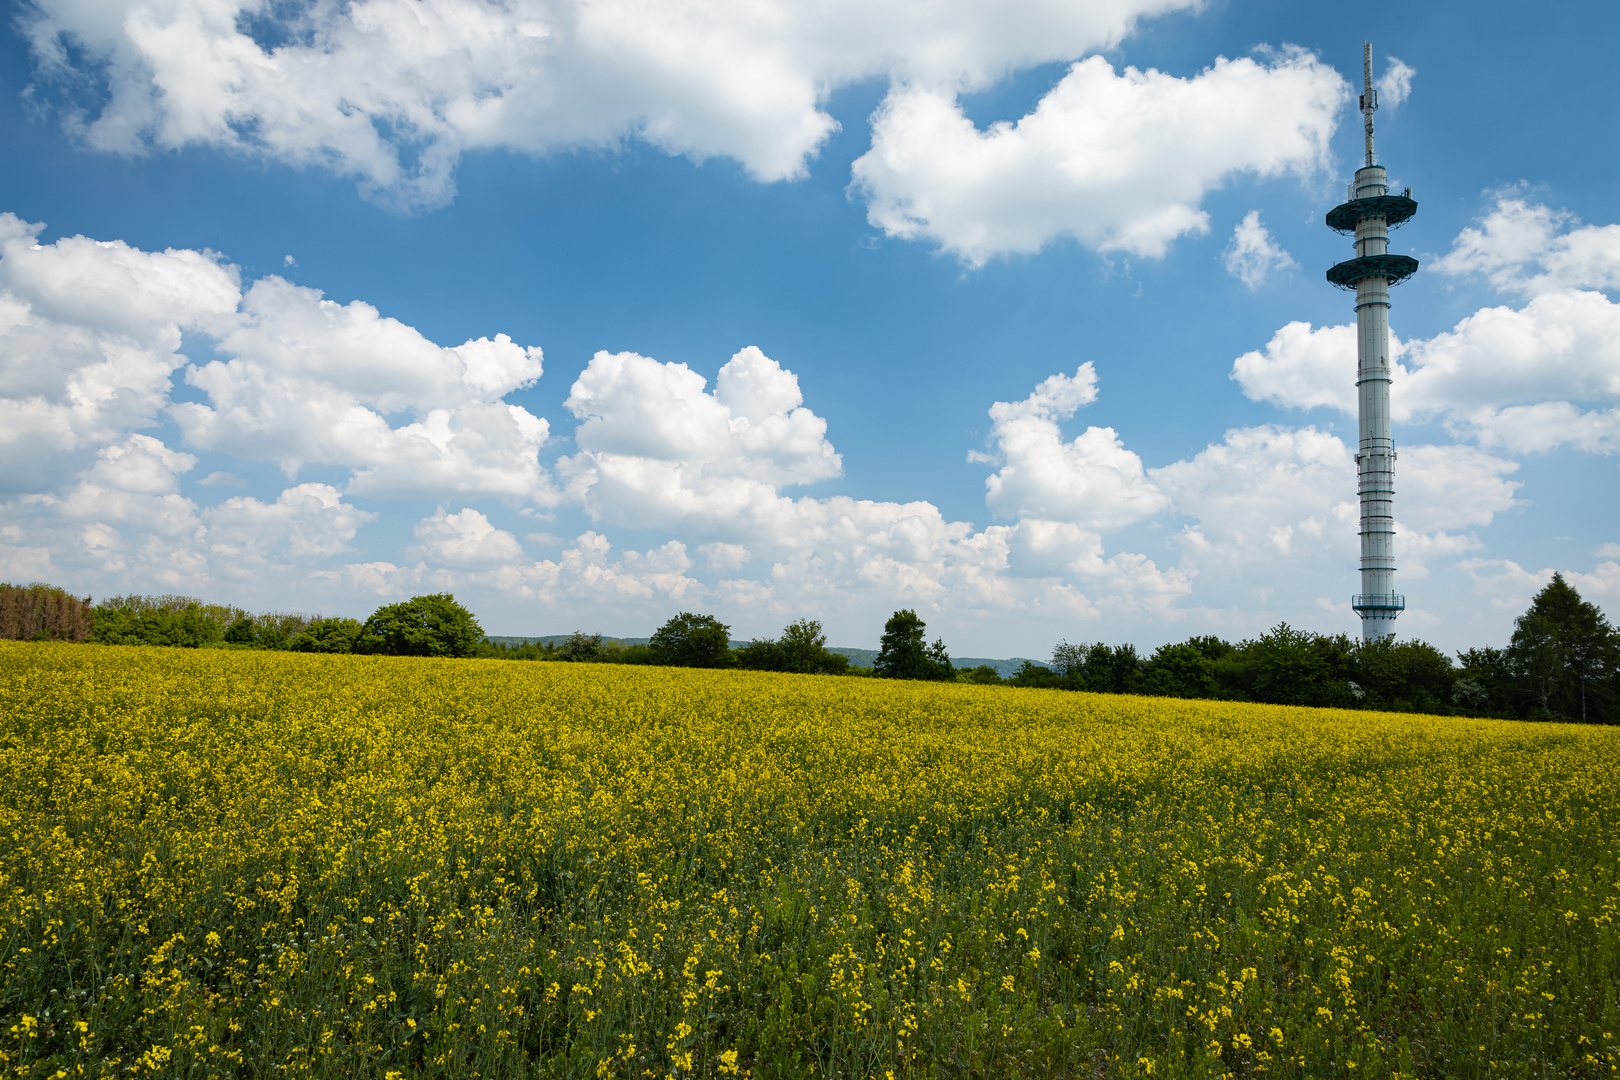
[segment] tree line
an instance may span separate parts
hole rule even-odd
[[[681,611],[657,629],[645,644],[629,644],[578,631],[562,642],[507,645],[489,640],[473,614],[446,592],[381,606],[365,620],[250,611],[182,596],[118,596],[94,605],[51,585],[0,585],[0,638],[192,647],[276,649],[309,652],[639,664],[944,681],[1096,692],[1543,720],[1620,722],[1620,633],[1558,573],[1518,620],[1508,646],[1469,649],[1453,659],[1423,641],[1365,640],[1300,631],[1282,624],[1257,638],[1231,643],[1214,636],[1195,636],[1142,657],[1132,645],[1057,643],[1048,666],[1029,661],[1005,680],[987,664],[970,669],[954,667],[942,638],[927,642],[924,621],[910,609],[895,612],[883,627],[878,655],[867,668],[828,648],[820,622],[804,618],[789,624],[779,636],[732,646],[729,627],[711,615]]]

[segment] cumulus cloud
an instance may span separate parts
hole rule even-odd
[[[1437,269],[1451,275],[1481,274],[1501,288],[1529,294],[1522,306],[1483,307],[1431,339],[1403,342],[1393,337],[1392,408],[1397,421],[1437,418],[1459,435],[1517,454],[1571,446],[1588,452],[1611,453],[1620,447],[1620,308],[1600,290],[1620,284],[1620,226],[1578,226],[1568,214],[1504,197],[1477,227],[1467,227]],[[1354,414],[1355,328],[1349,325],[1315,328],[1297,321],[1281,328],[1264,348],[1238,357],[1231,374],[1251,399],[1304,408],[1323,406]]]
[[[925,610],[1001,610],[1031,606],[1094,618],[1107,605],[1162,606],[1187,591],[1185,578],[1137,555],[1105,553],[1098,532],[1143,513],[1132,501],[1161,499],[1141,486],[1141,465],[1108,431],[1062,445],[1055,425],[1095,396],[1095,374],[1090,366],[1045,380],[1025,402],[995,404],[1008,515],[1031,510],[1085,521],[1032,520],[982,529],[946,519],[933,504],[784,495],[782,488],[836,475],[840,459],[825,438],[825,422],[803,407],[796,378],[755,349],[744,349],[719,371],[712,394],[700,374],[634,354],[599,354],[575,384],[568,406],[581,421],[575,435],[581,451],[559,465],[570,495],[607,526],[680,529],[685,536],[712,537],[698,548],[710,572],[760,574],[680,587],[777,618],[798,613],[909,603]],[[1058,488],[1077,469],[1091,472],[1092,493],[1076,499]],[[554,562],[560,569],[587,556],[583,552]],[[1042,478],[1047,466],[1066,473]]]
[[[406,206],[433,206],[452,198],[454,165],[468,150],[497,148],[536,153],[563,147],[611,146],[629,137],[696,159],[730,156],[762,180],[796,177],[837,125],[821,106],[835,88],[876,77],[979,89],[1016,68],[1075,57],[1119,41],[1141,17],[1193,6],[1193,0],[1097,0],[1080,5],[1021,0],[1003,4],[885,5],[784,1],[646,4],[628,0],[365,0],[355,3],[178,2],[155,6],[132,0],[86,6],[63,0],[32,0],[22,18],[40,80],[60,87],[71,123],[93,147],[125,153],[202,144],[258,154],[297,166],[319,165],[356,178],[372,196]],[[87,97],[96,103],[80,113],[66,105]]]
[[[1223,253],[1223,261],[1227,272],[1252,289],[1262,284],[1274,273],[1294,268],[1298,265],[1288,252],[1280,246],[1262,224],[1257,210],[1252,210],[1235,226],[1232,237]]]
[[[77,235],[44,246],[36,241],[43,227],[0,212],[0,453],[8,466],[0,472],[0,492],[47,491],[67,481],[98,446],[120,439],[127,430],[153,424],[166,409],[174,371],[186,362],[179,351],[183,332],[218,330],[228,323],[240,299],[237,272],[210,253],[187,251],[144,252],[117,241],[100,243]]]
[[[687,524],[702,528],[708,520],[733,520],[769,510],[780,486],[803,484],[842,475],[841,459],[825,437],[826,421],[804,407],[796,376],[752,346],[737,353],[719,372],[713,393],[706,391],[707,381],[684,364],[663,363],[634,353],[597,353],[576,381],[564,405],[581,421],[574,436],[580,452],[558,462],[570,494],[597,519],[637,527]]]
[[[1482,275],[1499,289],[1534,294],[1563,288],[1604,290],[1620,287],[1620,225],[1595,226],[1581,225],[1574,214],[1527,201],[1515,188],[1497,193],[1494,207],[1473,226],[1465,227],[1455,240],[1451,251],[1431,265],[1436,272],[1454,276]]]
[[[1336,118],[1350,91],[1342,77],[1311,54],[1290,48],[1263,58],[1218,59],[1212,67],[1189,79],[1129,67],[1119,74],[1100,56],[1077,62],[1028,116],[981,131],[967,118],[951,92],[927,84],[897,83],[873,118],[873,147],[854,164],[854,187],[868,199],[870,222],[892,236],[930,240],[974,267],[1000,256],[1034,253],[1055,240],[1068,237],[1095,249],[1159,257],[1177,236],[1208,231],[1208,216],[1199,205],[1205,193],[1238,174],[1309,176],[1325,164]]]
[[[514,562],[523,559],[522,547],[514,535],[493,526],[485,515],[475,509],[468,508],[450,515],[441,507],[430,517],[417,522],[412,532],[420,543],[408,553],[437,564],[453,566],[473,566]]]
[[[1174,513],[1185,520],[1173,543],[1185,555],[1187,570],[1205,573],[1205,594],[1213,598],[1247,589],[1257,595],[1275,595],[1279,589],[1343,579],[1356,564],[1358,508],[1353,452],[1336,435],[1317,429],[1267,425],[1228,431],[1224,439],[1186,460],[1149,470],[1151,480],[1171,501]],[[1505,479],[1519,466],[1471,447],[1417,445],[1400,448],[1397,472],[1397,550],[1401,572],[1411,579],[1427,576],[1429,559],[1456,556],[1481,546],[1473,529],[1489,525],[1495,515],[1513,507],[1518,483]]]
[[[1070,419],[1080,406],[1096,400],[1096,370],[1089,361],[1078,368],[1074,376],[1055,375],[1042,382],[1025,401],[1014,403],[997,402],[990,410],[993,425],[990,438],[1003,465],[986,480],[986,504],[1001,517],[1053,519],[1075,523],[1099,531],[1110,531],[1163,510],[1168,501],[1147,479],[1140,457],[1125,448],[1113,428],[1090,427],[1071,441],[1064,442],[1059,422]]]
[[[218,581],[250,581],[266,587],[299,565],[347,552],[359,528],[377,516],[344,502],[340,491],[326,484],[301,484],[283,491],[272,503],[241,495],[204,509],[178,492],[180,477],[194,467],[196,459],[148,435],[135,434],[98,450],[94,463],[82,471],[76,482],[59,492],[24,495],[0,506],[15,539],[35,542],[55,554],[54,569],[78,578],[99,576],[150,586],[199,591]]]
[[[1522,484],[1507,478],[1519,470],[1519,464],[1465,445],[1412,445],[1398,449],[1396,470],[1397,510],[1402,523],[1419,532],[1437,532],[1487,526],[1497,514],[1516,506],[1515,494]]]
[[[330,557],[351,550],[350,544],[360,527],[378,516],[345,503],[339,490],[327,484],[305,483],[284,490],[269,504],[248,496],[233,497],[218,506],[204,510],[201,515],[208,524],[207,540],[211,567],[216,574],[237,578],[253,577],[277,566],[285,568],[289,560]]]
[[[1178,514],[1189,519],[1178,544],[1202,565],[1265,562],[1295,554],[1296,543],[1316,550],[1352,548],[1356,515],[1354,467],[1350,452],[1336,436],[1314,428],[1292,429],[1270,425],[1229,431],[1222,443],[1212,444],[1192,458],[1151,470],[1152,481],[1171,499]]]
[[[547,505],[557,496],[537,457],[550,432],[546,421],[502,399],[541,377],[542,353],[497,335],[446,348],[360,301],[342,305],[271,275],[242,290],[239,271],[212,252],[173,250],[151,252],[77,236],[40,245],[41,226],[0,214],[0,452],[7,460],[0,492],[52,491],[82,468],[95,448],[172,417],[188,446],[278,463],[291,478],[308,462],[350,469],[349,492],[376,495],[499,495]],[[173,377],[180,368],[207,401],[172,402]],[[197,363],[179,351],[184,333],[210,345],[217,358]]]
[[[275,461],[291,476],[310,461],[354,468],[351,491],[371,495],[497,494],[546,500],[550,495],[537,456],[550,431],[546,421],[500,399],[535,382],[543,372],[540,349],[519,347],[503,334],[446,349],[360,300],[342,306],[272,275],[252,285],[242,300],[240,318],[216,348],[231,358],[188,367],[185,381],[206,393],[209,403],[177,403],[170,411],[190,444],[251,459]],[[394,427],[387,415],[410,412],[414,422]]]
[[[1386,57],[1385,73],[1376,80],[1379,105],[1392,108],[1398,106],[1410,96],[1415,69],[1393,56]]]

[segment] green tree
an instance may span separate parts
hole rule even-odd
[[[1102,693],[1130,693],[1138,690],[1143,666],[1134,646],[1129,644],[1113,647],[1100,642],[1089,646],[1069,644],[1063,639],[1054,648],[1051,667],[1058,675],[1064,688]]]
[[[826,637],[818,620],[799,619],[787,626],[778,641],[781,656],[782,670],[806,674],[820,671],[825,667],[826,649]]]
[[[1064,686],[1061,676],[1050,668],[1033,660],[1025,659],[1014,673],[1006,679],[1006,684],[1018,687],[1060,689]]]
[[[559,659],[569,662],[599,662],[603,657],[603,640],[601,634],[587,634],[576,630],[563,644],[558,654]]]
[[[1356,695],[1352,657],[1354,646],[1346,634],[1330,636],[1298,631],[1282,623],[1256,640],[1243,642],[1239,647],[1244,668],[1245,689],[1252,700],[1264,703],[1355,708],[1363,703]]]
[[[841,674],[847,672],[849,665],[848,657],[828,651],[826,647],[826,637],[818,620],[799,619],[786,627],[779,639],[754,639],[734,652],[736,665],[746,669],[811,674]]]
[[[1521,707],[1534,717],[1599,722],[1609,719],[1618,652],[1615,632],[1599,609],[1580,598],[1578,592],[1557,572],[1533,600],[1529,609],[1516,620],[1514,633],[1506,652],[1507,666]]]
[[[472,613],[455,601],[453,595],[445,593],[417,596],[408,601],[381,607],[365,621],[357,651],[395,655],[443,657],[469,657],[485,635]]]
[[[1444,653],[1422,641],[1399,641],[1389,636],[1356,642],[1351,649],[1352,679],[1366,696],[1359,704],[1364,708],[1438,714],[1471,704],[1477,696],[1466,688],[1460,695],[1454,693],[1458,678],[1457,669]]]
[[[230,644],[251,646],[257,644],[257,634],[255,630],[254,621],[248,617],[242,617],[233,622],[226,630],[223,636],[223,641]]]
[[[719,622],[714,616],[681,612],[658,629],[648,643],[655,663],[670,666],[709,668],[722,667],[730,662],[730,627]]]
[[[955,672],[942,639],[937,639],[932,646],[925,644],[925,623],[913,610],[905,609],[894,613],[887,622],[880,640],[880,651],[873,664],[874,671],[879,677],[927,680],[954,680]]]
[[[1242,669],[1235,646],[1213,635],[1191,637],[1185,642],[1161,645],[1143,665],[1140,692],[1153,695],[1186,698],[1246,698],[1247,694],[1240,689]]]
[[[364,631],[363,623],[351,618],[333,617],[314,620],[290,640],[289,647],[295,651],[320,653],[349,653],[354,651]]]
[[[961,669],[956,672],[955,681],[979,685],[1000,685],[1003,681],[995,669],[989,665],[979,665],[970,669]]]

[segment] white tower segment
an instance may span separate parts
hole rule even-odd
[[[1364,89],[1360,104],[1365,120],[1365,165],[1356,172],[1345,202],[1328,213],[1325,222],[1337,231],[1354,235],[1356,258],[1334,265],[1326,274],[1330,283],[1355,291],[1358,331],[1359,448],[1356,457],[1360,503],[1361,589],[1352,599],[1352,606],[1362,618],[1363,638],[1371,640],[1393,634],[1393,622],[1405,605],[1405,597],[1394,592],[1394,452],[1390,419],[1389,288],[1411,276],[1418,267],[1417,259],[1388,253],[1388,231],[1410,219],[1417,209],[1409,188],[1401,195],[1389,195],[1386,171],[1374,159],[1373,116],[1378,100],[1372,78],[1371,44],[1364,42]]]

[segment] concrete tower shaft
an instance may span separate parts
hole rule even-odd
[[[1391,429],[1389,337],[1389,289],[1417,270],[1417,260],[1389,253],[1389,231],[1412,217],[1416,209],[1410,190],[1391,197],[1385,170],[1374,162],[1373,116],[1378,100],[1372,79],[1371,45],[1364,43],[1364,92],[1360,102],[1365,121],[1366,160],[1350,186],[1348,201],[1327,213],[1328,226],[1354,236],[1356,257],[1331,268],[1326,275],[1332,284],[1356,291],[1359,442],[1356,458],[1358,477],[1361,589],[1351,601],[1361,618],[1364,639],[1371,640],[1392,634],[1394,621],[1406,603],[1395,590],[1394,520],[1393,515],[1395,453]]]

